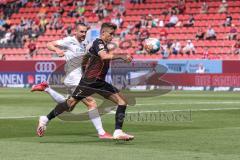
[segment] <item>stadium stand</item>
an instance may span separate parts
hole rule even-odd
[[[128,1],[114,0],[115,1],[107,0],[101,4],[98,0],[87,0],[85,4],[81,1],[67,0],[43,0],[29,1],[25,4],[20,4],[20,2],[12,0],[5,1],[4,6],[17,6],[7,17],[3,10],[4,7],[1,7],[1,17],[0,22],[4,21],[4,23],[8,21],[10,26],[4,27],[1,23],[0,32],[0,53],[4,55],[6,60],[20,60],[27,59],[29,51],[28,47],[31,39],[34,38],[37,48],[37,53],[31,59],[50,59],[55,57],[55,54],[46,49],[46,42],[62,38],[67,27],[70,31],[76,22],[80,21],[89,23],[90,25],[105,21],[110,21],[115,17],[115,22],[119,22],[120,27],[118,28],[117,33],[121,41],[130,41],[132,46],[127,52],[132,54],[134,58],[147,59],[161,59],[161,58],[176,59],[239,59],[239,54],[233,54],[233,47],[236,42],[237,37],[229,39],[228,35],[232,30],[233,27],[240,28],[240,0],[206,0],[202,1],[198,0],[147,0],[143,3],[134,3],[135,0]],[[155,37],[161,39],[162,48],[160,52],[154,55],[135,54],[145,36]],[[185,54],[181,51],[177,53],[173,54],[173,50],[171,46],[174,41],[178,41],[183,49],[189,39],[195,46],[195,54]],[[203,39],[197,40],[195,36],[200,27],[205,33],[210,26],[213,28],[216,34],[216,39],[210,40]],[[174,27],[166,26],[173,14],[177,16],[178,20]],[[201,13],[203,3],[207,5],[207,13]],[[127,53],[125,47],[124,49],[117,49],[118,52],[123,54]],[[220,12],[221,5],[225,6],[227,11]],[[165,29],[166,39],[161,35],[163,27]],[[183,24],[188,24],[194,22],[189,26]],[[192,15],[193,21],[190,20]]]

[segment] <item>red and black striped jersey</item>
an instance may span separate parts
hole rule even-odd
[[[88,61],[86,65],[85,70],[83,74],[83,78],[92,79],[94,78],[99,79],[105,80],[105,77],[108,71],[110,63],[110,60],[102,60],[99,54],[100,51],[104,51],[108,52],[107,44],[102,40],[98,38],[97,39],[93,41],[93,42],[89,48],[87,52]]]

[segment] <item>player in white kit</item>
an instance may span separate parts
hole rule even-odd
[[[67,88],[70,94],[74,91],[76,87],[79,83],[82,75],[82,58],[85,53],[87,43],[84,41],[85,39],[88,28],[85,24],[80,23],[76,25],[76,29],[75,36],[63,38],[63,39],[51,42],[47,44],[48,49],[57,53],[60,57],[64,56],[66,61],[65,70],[66,76],[64,80],[64,84]],[[112,135],[104,131],[101,119],[98,112],[97,107],[96,101],[91,97],[87,97],[81,101],[88,107],[88,111],[89,117],[92,122],[98,133],[98,137],[101,139],[113,139]],[[55,101],[59,104],[64,102],[67,97],[65,97],[61,94],[49,87],[48,82],[43,82],[32,87],[31,91],[44,91],[48,93],[53,99]],[[48,117],[52,117],[47,115],[48,116],[40,116],[39,121],[37,129],[37,136],[43,136],[46,129],[47,124],[52,120]]]

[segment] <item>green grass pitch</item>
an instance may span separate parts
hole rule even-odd
[[[0,88],[0,159],[3,160],[240,160],[240,94],[237,92],[208,92],[186,91],[173,91],[161,96],[148,98],[137,99],[137,105],[133,107],[129,107],[128,112],[124,126],[124,130],[134,135],[136,140],[129,142],[103,141],[97,138],[96,132],[90,121],[78,122],[68,122],[57,119],[53,120],[49,125],[45,136],[41,138],[36,136],[35,131],[39,115],[45,115],[56,105],[46,93],[30,93],[28,89],[12,89]],[[112,114],[102,116],[104,129],[112,133],[114,128],[114,118]],[[82,104],[73,112],[81,112]]]

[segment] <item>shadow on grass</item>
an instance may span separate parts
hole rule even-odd
[[[74,136],[83,137],[87,140],[89,139],[90,142],[98,141],[97,133],[96,132],[94,128],[90,122],[72,123],[63,123],[59,121],[55,121],[49,125],[45,135],[46,136],[41,138],[56,136],[58,137],[62,136],[69,137]],[[37,137],[36,134],[36,120],[31,119],[33,120],[3,120],[6,122],[0,121],[0,139],[17,138],[26,138]],[[179,126],[175,125],[163,126],[161,124],[157,125],[143,124],[125,124],[124,129],[125,130],[133,134],[136,132],[152,132],[154,131],[159,132],[175,130],[187,130],[198,129],[202,129],[204,128],[193,126]],[[111,133],[112,132],[114,128],[113,129],[114,124],[112,123],[104,123],[104,126],[105,130]],[[92,140],[92,138],[96,138],[96,140]]]
[[[217,125],[216,124],[220,120],[216,119],[213,121],[209,120],[209,122],[204,120],[204,123],[186,122],[188,123],[158,123],[154,122],[154,123],[149,122],[145,123],[133,122],[126,122],[124,125],[124,131],[128,132],[134,135],[143,132],[157,132],[157,134],[163,132],[172,131],[195,130],[202,129],[200,130],[209,129],[226,128],[238,126],[238,123],[232,123],[228,122]],[[55,136],[59,137],[63,136],[62,139],[74,136],[80,137],[84,137],[86,142],[87,141],[94,143],[95,142],[99,142],[96,131],[90,121],[82,122],[71,122],[53,121],[48,127],[45,137],[50,137]],[[18,138],[20,139],[37,137],[36,132],[37,119],[11,119],[7,120],[0,120],[0,139]],[[112,133],[114,129],[114,122],[113,120],[110,122],[103,122],[104,128],[108,132]],[[81,142],[85,140],[81,140]]]
[[[104,145],[106,144],[107,145],[111,144],[116,145],[114,144],[119,145],[134,145],[134,140],[132,141],[123,141],[117,140],[119,141],[115,140],[101,140],[96,137],[81,137],[81,139],[77,138],[68,140],[69,139],[55,139],[53,138],[44,140],[42,139],[39,140],[40,145],[41,144],[55,144],[53,143],[60,144],[93,144],[100,145],[98,144]]]

